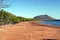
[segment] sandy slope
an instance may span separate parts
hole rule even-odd
[[[34,22],[23,22],[13,25],[6,25],[1,27],[0,30],[0,40],[37,40],[50,39],[55,39],[60,40],[60,28],[51,26],[50,28],[50,26],[38,24]]]

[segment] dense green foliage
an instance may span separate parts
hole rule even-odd
[[[17,20],[19,19],[14,15],[10,13],[3,10],[1,10],[0,13],[0,24],[6,24],[10,23],[19,22],[21,20]]]
[[[35,19],[30,18],[20,17],[16,17],[18,18],[22,21],[33,21]]]
[[[20,17],[16,16],[9,12],[3,11],[5,10],[0,10],[0,24],[5,24],[16,23],[23,21],[33,21],[33,19],[32,18],[28,18]]]

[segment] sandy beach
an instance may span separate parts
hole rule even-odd
[[[50,40],[48,39],[53,40],[60,40],[60,27],[55,26],[57,27],[49,25],[39,24],[36,22],[22,22],[12,25],[4,25],[0,26],[0,40]]]

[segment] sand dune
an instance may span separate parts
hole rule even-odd
[[[51,26],[51,27],[48,25],[42,25],[35,22],[20,22],[22,23],[18,23],[13,25],[6,25],[1,27],[0,30],[0,40],[42,40],[49,39],[60,40],[60,28],[59,27],[55,27]]]

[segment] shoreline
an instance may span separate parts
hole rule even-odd
[[[3,29],[1,30],[0,31],[0,39],[5,40],[42,40],[47,39],[45,40],[50,39],[55,40],[53,39],[59,40],[60,38],[60,28],[58,28],[51,26],[43,25],[39,24],[36,22],[20,22],[20,23],[12,25],[6,25],[1,27],[0,29]],[[6,31],[5,32],[5,30],[6,30]]]

